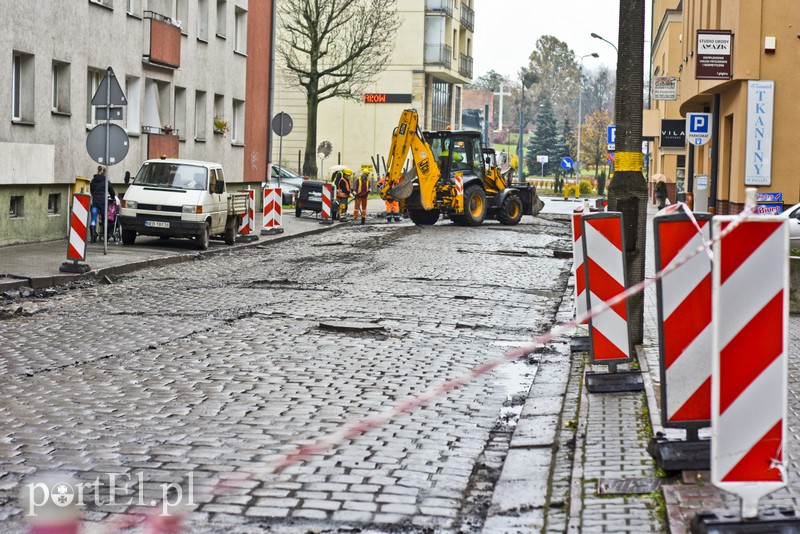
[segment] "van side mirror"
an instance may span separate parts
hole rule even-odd
[[[225,185],[223,180],[217,180],[215,184],[214,191],[215,194],[223,194],[225,191]]]
[[[124,177],[124,182],[127,186],[130,183],[131,175],[130,176],[130,171],[126,171]]]

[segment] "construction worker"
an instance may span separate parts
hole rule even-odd
[[[391,197],[387,197],[385,200],[386,216],[387,222],[392,222],[392,220],[399,222],[401,219],[399,211],[399,202]],[[379,188],[382,188],[386,179],[386,175],[380,178],[377,184]]]
[[[345,168],[344,170],[338,171],[335,180],[337,191],[337,200],[339,204],[339,218],[340,222],[345,222],[347,216],[348,200],[352,193],[350,179],[353,173],[349,168]]]
[[[369,193],[369,173],[362,173],[356,180],[355,187],[353,193],[355,198],[354,205],[354,211],[353,220],[356,221],[361,215],[361,225],[365,224],[367,201]]]

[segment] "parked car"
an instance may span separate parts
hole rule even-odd
[[[793,248],[800,248],[800,204],[795,204],[784,212],[789,221],[790,245]]]
[[[270,186],[281,187],[282,191],[282,198],[283,204],[292,204],[293,199],[296,199],[299,195],[299,191],[302,183],[308,180],[288,169],[272,163]]]
[[[306,180],[301,186],[295,209],[295,213],[296,217],[301,217],[302,211],[306,210],[318,213],[322,212],[322,191],[323,185],[327,182],[312,180]],[[338,202],[333,199],[331,209],[331,215],[334,220],[338,218]]]

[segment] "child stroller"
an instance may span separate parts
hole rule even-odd
[[[108,197],[108,215],[107,219],[108,223],[108,238],[109,240],[113,239],[115,243],[121,242],[121,226],[118,219],[119,211],[120,206],[115,198]],[[98,229],[98,235],[102,237],[104,231],[102,227]]]

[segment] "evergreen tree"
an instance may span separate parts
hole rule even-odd
[[[530,141],[526,157],[529,173],[540,176],[542,172],[542,165],[537,162],[536,156],[543,155],[548,156],[548,161],[544,166],[544,175],[552,175],[555,168],[560,167],[560,143],[556,120],[551,101],[546,98],[540,102],[536,119],[536,131]]]

